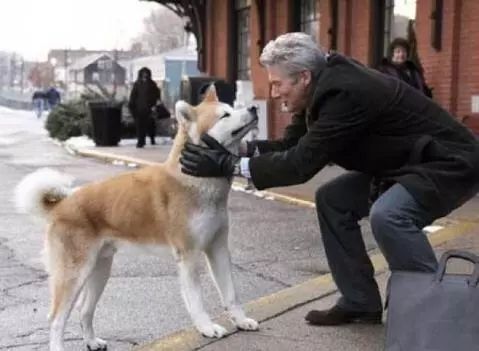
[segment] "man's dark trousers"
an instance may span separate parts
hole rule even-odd
[[[373,204],[370,210],[368,201],[371,177],[357,172],[349,172],[338,177],[320,187],[316,194],[316,206],[325,250],[333,278],[342,296],[338,302],[339,306],[352,311],[382,311],[382,304],[377,284],[374,278],[374,269],[365,248],[358,221],[369,214],[373,234],[388,263],[391,270],[427,271],[426,272],[436,271],[437,263],[433,250],[421,228],[433,222],[436,218],[433,214],[418,203],[402,185],[396,184],[383,193]]]
[[[149,111],[141,113],[142,112],[138,113],[135,119],[136,128],[138,141],[137,142],[138,145],[141,146],[145,145],[145,139],[148,134],[153,144],[156,133],[156,124],[154,119]]]

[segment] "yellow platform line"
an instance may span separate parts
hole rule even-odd
[[[151,166],[160,164],[160,162],[150,161],[138,158],[121,155],[116,154],[107,152],[88,149],[79,149],[74,151],[79,155],[86,157],[96,158],[105,161],[122,161],[126,163],[135,164],[140,167]],[[297,198],[292,196],[285,195],[277,192],[271,191],[261,191],[264,197],[268,197],[273,199],[279,201],[290,204],[311,208],[315,208],[314,202]],[[234,181],[232,186],[240,187],[244,187],[244,183],[240,181]]]

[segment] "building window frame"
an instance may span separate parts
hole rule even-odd
[[[394,15],[394,6],[395,8],[394,0],[385,0],[384,5],[383,16],[384,16],[382,33],[381,38],[382,36],[382,56],[387,56],[388,52],[389,43],[391,42],[391,36],[393,27]]]
[[[387,56],[389,47],[394,33],[395,15],[395,0],[375,0],[373,3],[371,40],[372,44],[372,49],[370,59],[370,64],[376,66],[379,64],[383,57]],[[414,26],[415,20],[410,18],[408,26]],[[407,29],[408,33],[404,36],[407,40],[411,40],[409,30]],[[417,1],[415,3],[417,7]]]
[[[331,25],[329,29],[328,28],[329,42],[329,49],[334,51],[337,50],[338,42],[338,36],[339,14],[339,7],[338,0],[330,0],[330,17]]]
[[[433,6],[431,16],[431,46],[437,51],[441,51],[442,47],[442,30],[443,8],[443,0],[433,0]]]
[[[293,0],[294,8],[294,13],[293,30],[303,32],[307,34],[312,36],[315,41],[318,42],[320,35],[320,14],[318,10],[319,0]]]
[[[251,32],[250,28],[251,18],[251,4],[252,0],[234,0],[235,35],[236,59],[236,67],[235,72],[236,80],[251,80],[251,57],[250,53],[251,45]]]

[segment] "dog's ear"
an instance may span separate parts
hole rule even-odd
[[[214,83],[212,83],[208,88],[203,101],[206,102],[217,102],[219,101],[217,95],[216,89]]]
[[[186,102],[182,100],[179,100],[175,105],[175,112],[176,118],[178,122],[184,125],[188,125],[195,120],[196,120],[196,115],[194,110],[193,107]]]

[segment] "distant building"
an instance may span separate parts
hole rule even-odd
[[[119,63],[127,68],[127,81],[130,88],[137,78],[138,71],[143,67],[148,67],[152,72],[152,78],[162,89],[162,98],[166,103],[170,105],[178,99],[180,92],[180,88],[182,76],[195,76],[200,75],[197,62],[197,54],[194,47],[190,46],[182,47],[170,50],[157,55],[147,56],[137,58],[130,60],[124,60]]]
[[[10,69],[9,60],[9,54],[5,52],[0,52],[0,89],[1,89],[9,85],[9,73]]]
[[[68,85],[70,78],[69,74],[71,66],[80,60],[86,57],[93,57],[93,55],[107,55],[116,61],[123,60],[128,60],[142,55],[142,53],[137,51],[111,50],[92,50],[80,49],[76,50],[62,49],[49,50],[48,57],[48,61],[54,68],[54,75],[56,83],[63,86]]]
[[[78,97],[79,94],[85,91],[88,85],[91,89],[96,89],[96,84],[98,83],[110,92],[111,92],[115,89],[125,92],[126,90],[126,69],[116,61],[110,55],[101,53],[86,56],[72,63],[69,67],[68,73],[69,79],[67,89],[71,97]]]

